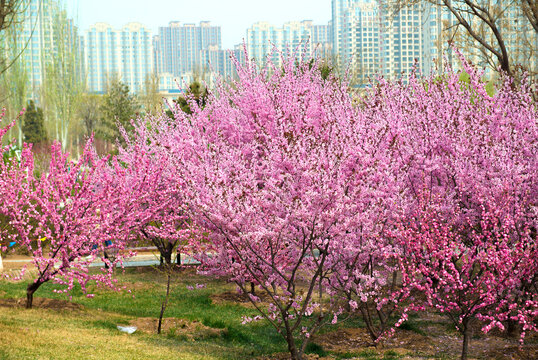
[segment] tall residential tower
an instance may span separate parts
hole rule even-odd
[[[182,24],[179,22],[175,21],[169,23],[168,27],[160,27],[158,37],[154,39],[157,69],[160,74],[167,73],[175,77],[180,77],[187,74],[195,72],[201,72],[206,65],[202,58],[202,51],[210,49],[221,49],[221,30],[220,26],[212,26],[210,22],[204,21],[198,25],[194,24]]]
[[[85,47],[85,58],[88,88],[91,92],[101,93],[105,92],[109,80],[116,77],[129,86],[130,90],[134,92],[140,92],[143,88],[147,77],[153,72],[152,49],[152,40],[151,31],[140,23],[132,22],[118,30],[105,23],[97,23],[86,30]]]
[[[448,48],[443,31],[445,23],[451,19],[446,10],[434,6],[426,2],[420,2],[395,11],[379,0],[332,0],[332,10],[331,33],[333,54],[341,69],[350,69],[356,83],[361,84],[367,82],[369,77],[380,75],[392,77],[397,77],[403,74],[408,74],[415,68],[425,73],[432,71],[436,67],[436,62]]]
[[[307,57],[312,57],[316,56],[326,58],[330,56],[329,27],[326,25],[314,25],[311,20],[305,20],[300,22],[296,21],[288,22],[284,23],[282,27],[278,27],[266,22],[259,22],[252,25],[247,31],[247,47],[249,56],[263,62],[269,55],[275,64],[280,64],[282,55],[297,53]]]

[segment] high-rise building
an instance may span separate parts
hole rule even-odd
[[[333,34],[337,34],[338,38],[338,43],[340,47],[334,55],[338,63],[343,69],[349,65],[355,82],[362,82],[369,76],[383,69],[383,19],[381,15],[378,2],[373,0],[365,0],[363,1],[356,1],[339,19],[334,18],[332,23],[340,23],[343,27],[340,29],[333,29]]]
[[[30,0],[21,18],[21,24],[14,24],[10,31],[19,31],[18,26],[21,32],[16,34],[16,41],[11,41],[9,46],[12,53],[17,56],[21,52],[20,58],[16,61],[21,61],[27,73],[29,87],[27,96],[40,103],[41,88],[45,81],[47,67],[62,60],[58,56],[69,56],[71,63],[79,64],[73,67],[77,72],[76,76],[83,77],[81,64],[80,41],[77,28],[72,19],[68,18],[65,10],[59,0]]]
[[[26,10],[21,43],[27,48],[22,55],[26,66],[29,73],[32,92],[36,92],[43,82],[44,75],[45,59],[52,53],[53,41],[53,17],[54,12],[60,10],[57,1],[49,0],[40,1],[38,0],[31,0]]]
[[[349,69],[358,84],[366,82],[368,77],[379,75],[398,77],[415,69],[427,74],[442,66],[446,62],[455,69],[462,65],[450,46],[457,46],[466,59],[479,66],[486,69],[486,75],[499,61],[463,29],[457,29],[455,16],[444,6],[436,6],[428,2],[418,2],[397,10],[389,7],[379,0],[332,0],[331,40],[334,57],[342,70]],[[521,64],[532,72],[537,73],[538,57],[533,54],[538,48],[538,36],[521,12],[521,8],[515,3],[499,1],[494,4],[500,8],[495,12],[501,14],[496,22],[508,51],[511,65]],[[487,43],[496,48],[497,40],[492,32],[486,28],[481,34]],[[468,20],[475,29],[479,28],[482,21],[475,17],[469,16]]]
[[[202,58],[202,51],[210,48],[215,49],[221,49],[221,30],[220,26],[212,26],[210,22],[204,21],[198,25],[194,24],[181,24],[179,21],[169,22],[169,26],[159,28],[159,35],[154,40],[155,48],[155,59],[158,73],[168,73],[175,77],[180,77],[186,74],[191,73],[201,72],[206,65]]]
[[[217,74],[224,78],[232,78],[236,76],[235,63],[234,65],[233,58],[234,58],[241,62],[243,58],[243,52],[238,45],[234,50],[224,49],[220,49],[216,46],[209,46],[208,48],[201,51],[201,63],[206,64],[205,73]]]
[[[368,78],[378,75],[395,76],[410,72],[415,67],[425,72],[429,72],[434,64],[432,57],[437,55],[438,49],[434,44],[438,33],[438,23],[434,17],[439,15],[431,11],[432,7],[429,3],[421,3],[403,8],[395,13],[377,0],[332,0],[332,31],[333,53],[342,69],[350,69],[355,81],[360,84],[366,82]]]
[[[140,92],[144,87],[146,79],[153,71],[153,55],[151,31],[140,23],[132,22],[117,30],[112,28],[108,23],[96,23],[87,30],[84,43],[85,49],[85,59],[88,87],[89,91],[99,93],[105,92],[109,79],[117,78],[127,85],[133,93]]]
[[[382,63],[383,67],[383,74],[390,77],[397,77],[403,74],[408,74],[416,68],[424,73],[430,73],[435,67],[435,61],[440,55],[436,40],[442,34],[437,23],[439,14],[434,10],[440,10],[427,2],[405,7],[390,15],[389,9],[383,9],[383,19],[380,39],[383,49]]]
[[[266,22],[258,22],[252,25],[247,31],[247,48],[249,57],[264,62],[270,55],[272,63],[280,64],[282,55],[295,54],[308,57],[312,57],[316,56],[326,58],[330,56],[329,27],[326,25],[314,25],[311,20],[305,20],[300,22],[296,21],[284,23],[282,27],[278,27]]]
[[[350,62],[353,47],[352,40],[354,34],[352,30],[358,26],[349,18],[353,15],[353,7],[357,1],[354,0],[332,0],[331,6],[332,10],[331,28],[330,32],[332,48],[333,53],[340,64],[346,64]]]

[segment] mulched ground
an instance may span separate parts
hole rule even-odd
[[[383,358],[385,352],[390,350],[400,355],[400,359],[423,359],[437,357],[456,359],[460,357],[462,338],[453,328],[446,318],[434,313],[422,313],[416,321],[416,326],[420,329],[420,333],[410,330],[397,330],[394,336],[384,341],[382,345],[375,347],[365,328],[343,328],[336,331],[320,334],[313,336],[312,341],[328,352],[340,354],[351,354],[367,352],[373,352],[379,354],[379,358]],[[469,354],[470,359],[497,359],[538,360],[538,334],[532,334],[526,338],[525,344],[520,346],[518,337],[508,337],[504,334],[498,333],[483,334],[480,330],[480,325],[476,324],[473,338],[470,343]],[[214,303],[239,304],[243,306],[253,307],[247,296],[234,291],[228,291],[219,294],[215,294],[210,297]],[[278,360],[289,359],[289,354],[283,353],[260,357],[259,360]],[[334,356],[320,357],[315,354],[309,354],[306,359],[334,359]],[[262,297],[261,302],[262,306],[268,301],[267,297]]]

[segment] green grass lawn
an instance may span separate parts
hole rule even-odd
[[[253,316],[257,314],[255,309],[229,302],[214,303],[211,299],[211,295],[235,290],[235,286],[224,281],[197,275],[191,270],[174,274],[170,298],[165,317],[197,321],[206,326],[223,330],[221,335],[207,338],[188,338],[164,332],[160,335],[136,331],[132,336],[118,331],[116,325],[126,325],[137,318],[158,317],[165,292],[165,275],[151,268],[139,269],[129,269],[118,273],[119,282],[127,287],[130,291],[117,292],[102,288],[89,287],[95,298],[87,298],[78,287],[71,294],[73,303],[82,305],[81,309],[69,310],[47,309],[36,307],[32,309],[0,307],[0,359],[250,359],[287,351],[286,343],[271,325],[263,321],[244,325],[241,316]],[[30,280],[15,283],[0,280],[0,298],[24,298],[26,286]],[[60,287],[47,282],[34,294],[35,298],[70,300],[67,295],[53,292]],[[330,354],[334,359],[357,357],[368,359],[376,358],[370,351],[356,353]],[[317,344],[311,342],[307,352],[324,356],[329,354]],[[325,333],[343,326],[360,326],[360,322],[356,320],[322,329]],[[207,285],[203,289],[188,290],[186,286]],[[379,359],[396,359],[390,352]]]
[[[264,321],[242,325],[242,316],[255,316],[256,310],[239,303],[212,300],[211,295],[235,290],[235,286],[223,281],[196,275],[192,269],[174,274],[172,290],[165,317],[195,321],[211,328],[209,332],[202,332],[185,335],[191,328],[179,332],[165,331],[160,335],[139,330],[130,335],[118,331],[116,327],[141,318],[157,318],[165,292],[165,275],[154,269],[130,269],[118,274],[119,282],[132,292],[116,292],[101,288],[89,288],[95,295],[94,299],[87,298],[78,287],[72,293],[72,303],[82,305],[73,309],[41,308],[28,309],[0,306],[0,359],[209,359],[235,359],[270,358],[277,353],[287,353],[286,343],[273,327]],[[335,334],[363,327],[362,322],[356,318],[323,328],[320,335],[308,346],[308,353],[319,355],[328,359],[343,359],[354,358],[374,360],[419,359],[447,359],[458,358],[460,337],[446,321],[428,319],[412,313],[408,322],[404,323],[392,345],[381,349],[365,346],[345,347],[332,351],[325,349],[316,342],[337,330]],[[0,284],[0,299],[24,298],[26,286],[30,280],[15,283],[2,280]],[[38,298],[69,300],[67,295],[53,292],[60,287],[47,282],[33,295]],[[520,350],[511,342],[495,342],[493,344],[508,354],[505,344],[511,346],[509,358]],[[518,356],[514,358],[532,358],[538,349],[535,341],[530,341],[528,355]],[[471,345],[476,346],[476,353],[490,345],[482,339],[477,339]],[[416,348],[419,343],[425,344],[434,343],[439,349]],[[207,285],[203,289],[188,290],[186,286]],[[481,353],[480,359],[492,358],[495,353]]]
[[[67,359],[92,358],[99,359],[144,359],[148,358],[163,359],[175,358],[188,359],[246,359],[265,354],[286,351],[285,343],[272,327],[264,322],[245,325],[241,324],[243,315],[254,316],[255,310],[234,304],[212,304],[210,294],[234,290],[233,285],[192,274],[175,274],[170,299],[165,316],[198,321],[209,327],[225,329],[221,336],[208,339],[191,340],[166,334],[145,334],[138,331],[131,335],[123,334],[116,329],[116,325],[126,324],[137,317],[158,317],[165,290],[165,276],[149,268],[141,272],[135,269],[128,269],[117,278],[132,291],[115,292],[105,289],[92,289],[95,294],[93,299],[86,298],[78,288],[72,292],[72,302],[84,305],[83,310],[16,309],[0,307],[0,359],[44,358]],[[0,298],[24,298],[26,282],[12,283],[0,281]],[[66,295],[52,292],[58,287],[51,283],[46,283],[33,296],[58,299],[69,299]],[[188,290],[186,286],[204,282],[207,288]]]

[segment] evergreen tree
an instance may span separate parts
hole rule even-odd
[[[190,107],[190,101],[194,100],[199,107],[203,108],[206,103],[208,95],[208,91],[198,80],[194,80],[189,86],[184,96],[180,96],[173,102],[177,103],[182,111],[188,114],[192,114],[192,111]],[[172,112],[170,110],[166,111],[166,112],[169,117],[172,117]]]
[[[35,105],[34,101],[30,100],[27,109],[25,113],[24,118],[22,129],[24,134],[24,142],[29,143],[37,144],[46,141],[47,137],[44,126],[44,119],[43,110]]]
[[[114,142],[118,139],[122,142],[119,130],[118,124],[124,128],[129,132],[132,130],[131,119],[133,119],[139,114],[139,105],[135,96],[131,94],[128,86],[119,80],[113,80],[109,85],[107,93],[103,96],[101,110],[102,118],[96,129],[96,136],[102,139],[110,142]]]

